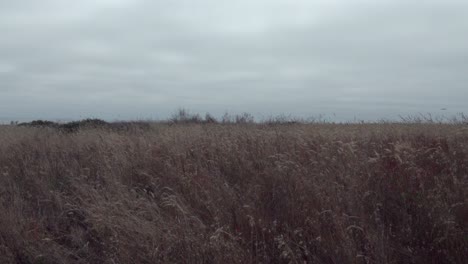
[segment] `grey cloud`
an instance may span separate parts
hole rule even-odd
[[[60,113],[73,117],[82,114],[100,115],[104,118],[153,116],[155,112],[168,113],[180,106],[200,111],[211,111],[219,114],[226,110],[237,112],[250,111],[260,115],[272,113],[289,113],[301,115],[337,112],[347,119],[351,114],[365,118],[389,117],[397,114],[436,111],[442,106],[457,111],[466,111],[467,57],[468,4],[458,1],[331,1],[289,1],[285,0],[237,1],[131,1],[87,1],[68,7],[58,0],[50,0],[39,3],[35,1],[10,1],[0,4],[0,81],[0,111],[7,116],[28,118],[28,112],[42,114],[44,118],[58,118]]]

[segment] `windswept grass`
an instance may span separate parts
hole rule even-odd
[[[86,128],[70,134],[46,127],[0,126],[0,263],[465,263],[468,258],[468,126],[459,124],[371,124],[349,125],[287,123],[252,124],[246,115],[246,122],[231,124],[176,122],[169,124],[148,124],[143,128],[113,130],[105,128]]]

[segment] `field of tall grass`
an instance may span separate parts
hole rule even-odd
[[[53,127],[31,126],[0,126],[0,263],[323,263],[468,263],[468,126],[463,124],[398,123],[356,124],[323,124],[234,122],[221,124],[213,122],[173,122],[167,123],[130,124],[123,129],[104,127],[86,127],[67,132]]]

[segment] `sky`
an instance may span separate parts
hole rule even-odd
[[[337,121],[358,119],[367,120],[390,119],[402,116],[421,114],[450,115],[468,111],[468,1],[461,0],[238,0],[16,0],[0,2],[0,121],[41,119],[64,120],[92,117],[110,120],[166,118],[180,108],[203,114],[207,112],[219,116],[226,112],[233,113],[248,112],[259,118],[280,115],[306,117],[322,115]]]

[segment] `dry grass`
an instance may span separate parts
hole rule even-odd
[[[300,124],[278,125],[234,124],[153,124],[150,129],[121,131],[87,129],[74,133],[61,133],[53,129],[9,126],[0,126],[0,263],[465,263],[468,258],[468,127],[463,125],[417,124],[370,124],[364,125]]]

